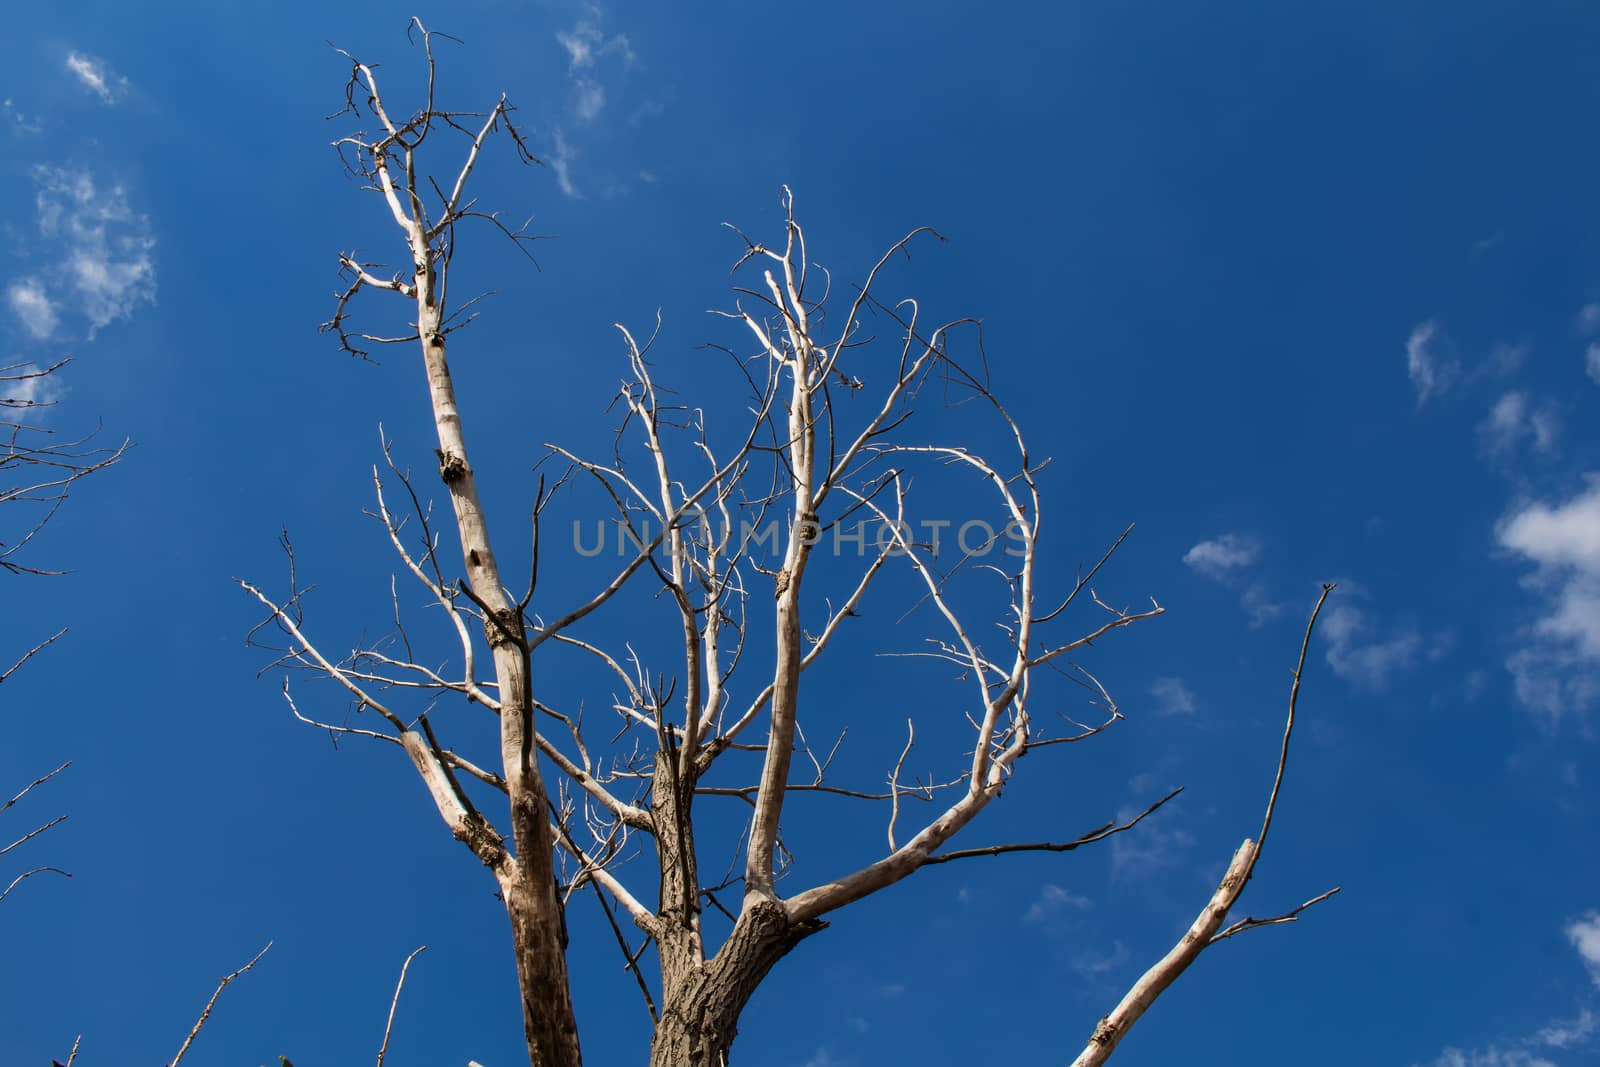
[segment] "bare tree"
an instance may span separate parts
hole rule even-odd
[[[63,505],[75,483],[121,460],[129,444],[125,441],[112,449],[93,445],[94,434],[71,440],[59,439],[55,431],[34,421],[44,409],[51,407],[53,378],[70,360],[62,360],[42,368],[25,362],[0,366],[0,488],[0,516],[7,520],[0,528],[0,571],[14,580],[64,573],[31,561],[27,551]],[[19,654],[0,673],[0,684],[67,632],[64,627]],[[64,815],[49,820],[0,848],[3,857],[66,820]],[[60,867],[44,865],[26,869],[5,881],[1,901],[24,880],[44,872],[70,876]],[[41,776],[0,806],[2,815],[33,790],[70,767],[70,761]]]
[[[920,228],[895,241],[855,288],[841,297],[811,258],[787,188],[778,241],[741,240],[726,357],[746,403],[705,408],[681,399],[658,380],[651,342],[617,325],[625,366],[614,449],[602,459],[550,444],[555,478],[532,492],[532,574],[513,591],[493,545],[447,357],[451,335],[475,316],[477,297],[457,303],[448,288],[462,232],[484,222],[520,245],[531,239],[468,196],[470,177],[492,135],[504,134],[521,162],[536,162],[503,97],[486,112],[445,111],[435,103],[435,34],[412,22],[427,68],[424,100],[406,115],[391,108],[371,65],[352,59],[345,111],[375,124],[335,142],[347,165],[382,202],[404,242],[409,267],[392,276],[353,252],[339,257],[349,281],[326,328],[355,356],[376,345],[418,345],[431,401],[440,480],[451,504],[460,565],[451,564],[424,495],[384,442],[373,512],[407,576],[446,619],[453,649],[423,648],[407,628],[398,587],[392,585],[393,634],[338,657],[311,639],[289,539],[290,591],[277,597],[241,581],[269,612],[251,637],[277,632],[276,663],[330,680],[376,722],[363,727],[302,711],[286,678],[284,695],[296,717],[333,733],[393,742],[410,758],[448,829],[493,873],[510,920],[531,1065],[569,1067],[582,1061],[565,961],[565,906],[583,889],[599,901],[654,1026],[650,1062],[657,1067],[726,1064],[743,1006],[774,965],[837,910],[936,864],[1022,852],[1065,852],[1131,829],[1173,797],[1065,840],[953,846],[953,840],[999,796],[1027,753],[1089,741],[1122,718],[1107,686],[1075,659],[1099,638],[1162,614],[1162,607],[1114,607],[1093,585],[1126,535],[1060,590],[1042,587],[1040,461],[991,389],[975,320],[929,321],[917,302],[880,296],[889,262],[937,233]],[[832,731],[851,695],[803,685],[807,670],[844,641],[916,657],[955,678],[947,706],[921,711],[941,735],[965,721],[965,740],[941,757],[943,777],[909,773],[919,716],[907,718],[905,741],[878,784],[836,784],[828,771],[840,744],[812,747],[804,724]],[[550,503],[578,491],[604,502],[624,549],[585,600],[563,607],[538,596]],[[885,847],[860,868],[801,875],[783,839],[784,815],[819,793],[881,807]],[[1148,1004],[1203,947],[1258,921],[1218,930],[1259,856],[1247,841],[1176,964],[1164,961],[1096,1031],[1084,1063],[1099,1062]],[[432,714],[445,701],[475,705],[498,730],[498,766],[474,763]],[[995,443],[1003,459],[912,432],[912,412],[940,401],[975,419],[973,437]],[[537,677],[599,677],[609,706],[601,725],[534,684]],[[351,325],[353,301],[370,289],[407,303],[409,324],[373,334]],[[907,650],[908,625],[872,630],[858,621],[863,605],[907,595],[926,636]],[[743,833],[714,841],[697,834],[700,803],[747,804]],[[442,183],[425,162],[451,136],[462,151]],[[937,485],[933,510],[916,506],[914,475]],[[709,878],[700,868],[709,855],[733,856],[726,874]],[[646,976],[643,953],[653,944],[657,974]],[[957,357],[964,338],[976,359]]]

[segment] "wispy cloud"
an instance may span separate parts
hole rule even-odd
[[[629,35],[610,28],[607,12],[598,2],[583,3],[572,25],[553,34],[566,60],[567,93],[555,135],[556,147],[547,160],[564,195],[573,198],[594,197],[602,200],[628,195],[636,184],[656,182],[657,173],[640,168],[640,154],[633,138],[641,121],[660,113],[660,102],[640,95],[640,80],[633,74],[639,56]]]
[[[1459,370],[1459,363],[1447,354],[1448,346],[1435,321],[1421,323],[1411,331],[1405,346],[1407,371],[1416,394],[1418,407],[1451,387]]]
[[[591,79],[579,79],[576,84],[576,93],[574,103],[574,111],[580,122],[587,124],[598,118],[606,103],[606,93],[603,85]]]
[[[1183,557],[1184,562],[1199,573],[1218,580],[1227,578],[1231,573],[1254,563],[1259,555],[1259,546],[1254,540],[1235,533],[1225,533],[1213,539],[1202,541],[1190,548]]]
[[[574,73],[594,67],[603,57],[616,56],[626,65],[631,65],[637,59],[628,36],[622,33],[608,34],[604,29],[605,14],[597,5],[589,5],[574,26],[566,31],[557,31],[556,38],[569,55],[569,71]]]
[[[1584,1008],[1573,1019],[1552,1021],[1537,1032],[1535,1039],[1538,1043],[1555,1048],[1568,1048],[1587,1043],[1600,1029],[1600,1018],[1590,1009]]]
[[[1588,1045],[1600,1030],[1600,1019],[1591,1007],[1583,1006],[1573,1018],[1551,1020],[1530,1036],[1497,1042],[1477,1049],[1465,1050],[1458,1047],[1447,1047],[1432,1062],[1414,1067],[1557,1067],[1544,1053],[1545,1049],[1572,1049]],[[1591,911],[1565,928],[1568,939],[1578,952],[1596,985],[1600,987],[1600,912]]]
[[[1589,303],[1582,307],[1578,313],[1577,318],[1579,329],[1586,333],[1600,332],[1600,301]]]
[[[1149,687],[1150,694],[1158,704],[1158,711],[1170,714],[1185,715],[1192,715],[1198,706],[1195,695],[1179,677],[1159,677]]]
[[[1503,378],[1515,373],[1522,367],[1531,351],[1531,345],[1524,343],[1520,344],[1500,343],[1494,346],[1489,356],[1487,366],[1479,374]]]
[[[1408,628],[1382,636],[1375,636],[1376,627],[1363,609],[1347,601],[1331,603],[1322,616],[1321,633],[1327,644],[1326,660],[1337,676],[1360,688],[1375,690],[1385,688],[1393,674],[1412,665],[1423,651],[1423,639],[1416,630]],[[1342,583],[1348,591],[1356,592],[1351,583]]]
[[[555,34],[557,41],[568,55],[568,73],[572,88],[572,113],[580,123],[589,124],[598,119],[607,102],[607,93],[601,77],[605,67],[619,65],[624,69],[632,66],[637,58],[627,34],[606,32],[604,12],[597,5],[589,5],[573,27]]]
[[[129,86],[128,79],[116,73],[105,61],[81,52],[73,51],[66,57],[66,67],[86,89],[92,92],[108,105],[114,104],[127,93]]]
[[[1248,586],[1241,599],[1241,605],[1247,614],[1249,626],[1253,629],[1260,628],[1284,614],[1286,606],[1272,597],[1264,584],[1258,582]]]
[[[554,134],[555,149],[547,154],[545,160],[555,175],[560,189],[569,198],[579,199],[582,195],[573,179],[571,163],[578,153],[568,142],[563,132],[558,128]]]
[[[26,114],[18,109],[11,98],[5,98],[0,104],[0,115],[4,116],[6,124],[14,135],[28,135],[40,133],[43,129],[43,122],[38,116]]]
[[[1553,1061],[1522,1048],[1493,1046],[1467,1051],[1456,1048],[1447,1048],[1425,1067],[1558,1067]]]
[[[1195,544],[1183,556],[1183,562],[1196,572],[1216,581],[1227,583],[1239,578],[1261,558],[1261,542],[1253,536],[1232,531]],[[1243,591],[1240,604],[1252,629],[1263,626],[1280,616],[1286,607],[1272,596],[1265,581],[1253,580]]]
[[[1586,371],[1589,377],[1598,384],[1600,384],[1600,342],[1593,342],[1586,349]]]
[[[1569,923],[1565,929],[1566,936],[1578,953],[1595,985],[1600,988],[1600,911],[1592,910],[1581,917]]]
[[[118,185],[102,186],[88,170],[37,166],[33,172],[39,233],[59,248],[59,263],[44,279],[49,289],[56,291],[55,308],[68,301],[89,321],[89,336],[110,323],[131,316],[139,304],[155,302],[154,240],[148,217],[131,209],[124,189]]]
[[[1536,567],[1524,584],[1546,597],[1544,608],[1530,635],[1532,640],[1508,659],[1507,665],[1515,680],[1517,694],[1523,705],[1557,720],[1570,711],[1584,709],[1600,698],[1600,474],[1593,474],[1584,490],[1564,501],[1554,503],[1532,502],[1516,508],[1500,521],[1496,532],[1498,543]]]
[[[1514,390],[1503,394],[1477,429],[1485,449],[1492,459],[1504,459],[1525,442],[1536,451],[1547,455],[1554,452],[1561,421],[1554,405],[1547,403],[1536,405],[1524,391]]]
[[[42,285],[37,279],[28,278],[11,284],[6,291],[6,302],[12,313],[28,334],[36,340],[45,340],[53,335],[58,325],[58,318],[55,307]]]
[[[1073,970],[1085,978],[1100,978],[1116,970],[1128,962],[1132,955],[1122,941],[1116,940],[1109,951],[1088,950],[1075,955],[1070,964]]]
[[[1030,904],[1023,916],[1025,922],[1040,924],[1052,923],[1071,913],[1091,909],[1094,903],[1089,898],[1073,894],[1055,883],[1045,883],[1040,888],[1039,894]]]
[[[1111,839],[1111,874],[1114,879],[1134,879],[1146,877],[1171,869],[1179,863],[1184,852],[1194,844],[1194,836],[1180,828],[1171,827],[1156,819],[1148,819],[1130,832],[1118,834]],[[1120,810],[1117,815],[1118,822],[1130,821],[1142,809],[1130,806]]]

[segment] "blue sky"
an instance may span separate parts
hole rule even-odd
[[[1096,588],[1120,604],[1155,596],[1169,613],[1099,644],[1088,661],[1128,718],[1092,744],[1036,756],[962,843],[1074,835],[1186,784],[1160,816],[1097,850],[938,867],[848,910],[781,964],[746,1013],[737,1053],[770,1067],[979,1062],[1004,1040],[1016,1062],[1065,1062],[1125,987],[1192,919],[1265,799],[1297,640],[1321,582],[1338,581],[1308,672],[1281,823],[1242,907],[1262,915],[1344,886],[1297,926],[1253,933],[1211,951],[1139,1026],[1116,1060],[1509,1067],[1595,1063],[1600,1042],[1600,865],[1592,819],[1600,679],[1600,238],[1593,65],[1600,14],[1586,4],[1053,4],[971,5],[582,5],[482,0],[415,12],[466,43],[441,52],[448,98],[478,108],[509,92],[542,169],[490,154],[477,193],[544,234],[537,271],[484,236],[463,277],[502,290],[453,355],[501,542],[520,540],[541,443],[603,449],[624,354],[611,323],[646,332],[662,309],[661,359],[678,387],[718,396],[702,342],[728,343],[728,269],[741,249],[721,221],[777,239],[782,183],[793,186],[814,259],[853,278],[911,226],[934,225],[950,239],[898,266],[890,284],[946,317],[981,316],[995,387],[1051,466],[1043,480],[1058,578],[1136,521],[1137,531]],[[367,508],[381,421],[403,464],[432,463],[425,395],[410,351],[355,363],[315,328],[331,314],[338,251],[394,245],[382,208],[344,176],[330,147],[346,69],[327,41],[375,60],[398,93],[416,87],[402,13],[378,5],[20,4],[0,44],[0,221],[6,246],[0,338],[6,360],[74,357],[48,425],[134,439],[127,461],[83,488],[39,550],[70,577],[11,579],[0,649],[20,651],[63,624],[71,634],[4,685],[0,782],[20,786],[69,757],[74,767],[3,817],[12,837],[63,811],[70,820],[1,862],[68,866],[72,881],[32,879],[1,906],[0,1060],[42,1064],[85,1034],[80,1063],[166,1063],[221,975],[275,940],[263,962],[228,991],[188,1063],[335,1065],[373,1056],[401,961],[419,944],[388,1063],[515,1065],[521,1052],[515,984],[490,879],[442,830],[398,752],[328,739],[294,722],[244,636],[259,614],[230,578],[282,583],[278,530],[293,534],[319,634],[335,648],[388,625],[390,557]],[[816,683],[858,708],[842,771],[872,783],[912,701],[950,700],[949,680],[870,657],[864,641]],[[638,1062],[647,1022],[592,901],[572,912],[575,995],[589,1063]],[[878,816],[817,799],[790,826],[807,883],[855,866],[881,845]],[[890,595],[863,610],[886,627],[902,610]],[[580,595],[579,576],[556,573],[550,595]],[[933,771],[961,756],[926,749]]]

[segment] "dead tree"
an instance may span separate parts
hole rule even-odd
[[[781,234],[771,245],[742,236],[726,354],[747,403],[708,409],[680,399],[659,381],[650,342],[617,325],[627,375],[616,399],[620,422],[612,455],[597,459],[551,444],[558,478],[532,495],[533,574],[513,592],[493,545],[447,357],[452,334],[477,313],[448,290],[460,236],[481,222],[520,243],[530,238],[479,207],[466,191],[486,144],[500,133],[523,162],[535,162],[503,97],[484,113],[447,112],[435,103],[435,35],[412,22],[426,67],[425,99],[409,114],[394,110],[370,65],[352,59],[344,112],[370,119],[374,129],[339,138],[336,148],[382,203],[404,242],[407,268],[390,276],[355,253],[339,258],[349,281],[326,328],[354,356],[374,345],[416,345],[432,405],[440,483],[450,500],[460,563],[451,563],[424,497],[384,442],[373,513],[408,576],[446,619],[456,647],[424,651],[413,643],[394,592],[395,634],[338,657],[311,638],[299,583],[278,597],[241,582],[269,611],[252,636],[279,632],[278,663],[332,680],[373,724],[360,727],[302,711],[286,679],[284,693],[295,716],[335,733],[395,743],[415,767],[447,827],[494,875],[510,919],[531,1065],[573,1067],[582,1061],[566,971],[564,907],[583,889],[599,900],[655,1028],[649,1061],[656,1067],[720,1067],[727,1062],[742,1008],[770,970],[835,911],[935,864],[1025,851],[1066,852],[1130,829],[1173,797],[1069,839],[953,848],[954,839],[999,796],[1027,753],[1090,740],[1122,718],[1107,687],[1074,659],[1099,638],[1162,614],[1162,607],[1114,608],[1092,585],[1126,535],[1064,589],[1041,588],[1041,462],[989,385],[976,321],[929,322],[915,300],[892,303],[880,295],[889,261],[937,233],[921,228],[896,241],[847,297],[830,294],[830,276],[812,261],[787,188]],[[837,644],[879,641],[906,652],[905,626],[875,632],[858,619],[868,599],[895,581],[915,588],[909,614],[931,630],[907,653],[947,668],[956,684],[947,705],[921,714],[966,726],[966,742],[943,754],[944,777],[913,777],[907,769],[918,716],[879,785],[833,784],[828,753],[807,743],[841,695],[805,685],[806,672]],[[582,486],[603,502],[627,548],[581,603],[551,606],[538,594],[549,504]],[[801,879],[781,836],[788,807],[820,793],[883,806],[883,852],[854,871],[821,869]],[[942,401],[983,419],[1004,460],[911,431],[912,411]],[[475,705],[498,730],[499,765],[485,768],[462,754],[431,712],[443,701]],[[558,703],[536,679],[572,676],[586,665],[604,679],[608,723]],[[370,334],[351,325],[352,302],[370,289],[408,304],[408,326]],[[709,802],[749,805],[743,835],[708,841],[697,834],[697,810]],[[1248,845],[1207,914],[1221,922],[1253,865],[1259,844]],[[955,504],[941,487],[937,512],[916,508],[915,472],[976,494]],[[1090,1043],[1107,1054],[1138,1012],[1118,1009]],[[426,162],[452,136],[462,151],[442,183]],[[735,857],[725,877],[706,877],[700,865],[714,851]],[[1098,717],[1080,723],[1061,691],[1086,697]],[[988,517],[953,529],[939,517],[986,507]],[[976,364],[956,357],[958,337],[973,342]],[[641,960],[652,943],[659,973],[648,979]],[[668,638],[676,648],[668,667],[655,649]],[[840,544],[871,547],[852,560]]]
[[[0,366],[0,506],[0,518],[0,572],[12,582],[65,573],[32,560],[30,553],[35,541],[68,498],[71,490],[79,481],[116,463],[126,451],[127,441],[111,449],[95,446],[92,435],[66,441],[37,420],[53,403],[50,387],[54,376],[70,361],[63,360],[41,368],[25,362]],[[0,674],[0,686],[30,660],[67,633],[65,627],[17,655]],[[65,869],[44,865],[30,868],[4,880],[0,900],[4,900],[22,881],[39,874],[50,873],[68,876]],[[47,821],[0,848],[3,858],[65,820],[64,815]],[[2,815],[35,788],[53,779],[71,764],[64,763],[29,784],[0,807]]]

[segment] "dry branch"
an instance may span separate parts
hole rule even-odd
[[[233,981],[253,968],[272,946],[270,941],[259,952],[240,968],[222,977],[191,1030],[167,1067],[178,1067],[203,1028],[222,993]]]
[[[1096,1067],[1107,1060],[1128,1032],[1156,1000],[1209,946],[1246,929],[1295,921],[1299,913],[1341,891],[1337,887],[1315,897],[1291,911],[1271,919],[1245,919],[1222,931],[1222,925],[1249,881],[1260,858],[1274,814],[1287,763],[1302,675],[1314,627],[1323,605],[1334,586],[1326,583],[1308,621],[1294,673],[1280,754],[1260,833],[1255,841],[1247,839],[1238,847],[1217,889],[1181,940],[1135,982],[1113,1011],[1099,1022],[1085,1048],[1073,1062],[1073,1067]]]

